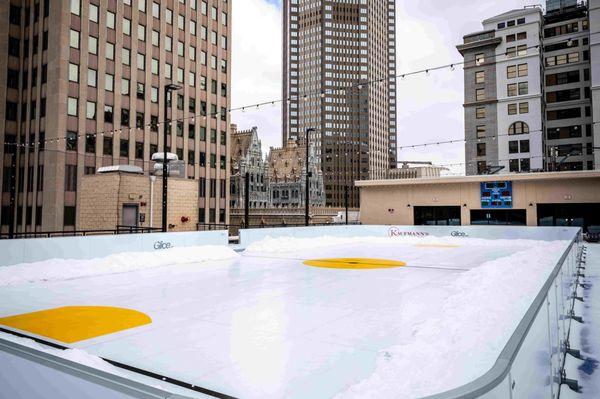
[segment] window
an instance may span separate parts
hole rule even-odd
[[[145,55],[143,54],[138,53],[137,56],[137,68],[140,70],[145,70]]]
[[[96,37],[90,36],[88,38],[88,50],[90,54],[92,54],[97,55],[98,49],[98,40]]]
[[[143,159],[144,157],[144,143],[142,142],[136,142],[135,145],[135,158],[138,159]]]
[[[151,87],[151,102],[154,103],[158,103],[158,88],[156,87]]]
[[[129,115],[129,110],[127,109],[121,109],[121,126],[129,127],[130,120]]]
[[[109,29],[115,29],[115,23],[116,17],[115,13],[111,12],[112,11],[107,11],[106,24]]]
[[[107,73],[105,76],[105,90],[108,91],[113,92],[114,90],[114,75],[110,74]]]
[[[95,120],[96,118],[96,103],[91,101],[87,101],[86,104],[86,118],[89,120]]]
[[[152,14],[154,18],[159,19],[160,19],[160,4],[153,2],[152,5]]]
[[[80,35],[79,37],[79,32],[71,29],[70,32],[70,47],[77,49],[79,49],[79,41]]]
[[[89,7],[89,17],[90,21],[97,23],[98,23],[99,10],[98,6],[94,5],[95,4],[90,4]]]
[[[72,206],[65,206],[64,209],[64,215],[63,220],[64,226],[75,226],[76,216],[76,207]]]
[[[78,114],[78,98],[68,97],[67,106],[67,111],[68,115],[73,116],[77,116]]]
[[[517,114],[517,104],[515,103],[510,103],[512,104],[508,104],[508,115],[513,115]]]
[[[112,124],[114,119],[113,106],[109,105],[105,105],[104,108],[104,120],[107,124],[108,123]]]
[[[113,152],[113,138],[104,136],[103,143],[103,154],[106,155],[112,156]]]
[[[524,95],[528,94],[528,82],[519,82],[518,85],[518,94],[520,95]]]
[[[77,83],[79,82],[79,65],[75,64],[69,63],[69,81]]]
[[[160,44],[160,35],[158,31],[152,29],[151,38],[152,45],[158,47]]]
[[[505,52],[507,58],[514,58],[516,55],[516,48],[514,47],[507,47],[506,52],[506,54]]]
[[[121,80],[121,94],[123,95],[127,95],[127,97],[130,93],[130,83],[129,79],[123,78]]]
[[[477,66],[482,65],[485,61],[485,57],[483,53],[480,53],[475,55],[475,63]]]
[[[519,40],[525,40],[527,37],[527,32],[519,32],[516,37],[518,41]]]
[[[515,83],[511,84],[508,84],[507,87],[507,96],[511,97],[512,96],[516,96],[517,94],[517,84]]]
[[[529,172],[530,170],[530,159],[526,158],[520,160],[521,167],[521,171],[524,172]]]
[[[572,108],[554,111],[547,111],[547,120],[560,120],[564,119],[577,118],[581,117],[581,108],[577,107],[578,108]],[[587,106],[586,109],[587,111]],[[590,115],[585,115],[588,116]]]
[[[526,153],[530,151],[530,144],[529,140],[521,140],[519,141],[520,151],[522,153]]]
[[[511,125],[510,125],[508,133],[510,135],[521,134],[525,134],[529,133],[529,129],[528,125],[524,122],[516,122]]]
[[[140,82],[137,83],[136,92],[136,98],[144,100],[145,98],[145,84]]]
[[[524,77],[528,75],[528,64],[519,64],[518,67],[518,76],[520,77]]]
[[[486,154],[486,144],[484,143],[477,143],[477,156],[485,156]]]
[[[80,0],[70,0],[70,11],[72,14],[79,15],[81,10]]]
[[[92,69],[88,69],[87,84],[91,87],[97,87],[97,71]]]
[[[509,162],[509,171],[512,172],[518,172],[519,170],[519,160],[517,159],[511,159]]]
[[[130,65],[131,61],[130,56],[131,58],[131,53],[129,49],[125,48],[123,48],[122,51],[122,63],[125,65]]]
[[[515,34],[510,34],[512,35],[507,35],[506,38],[506,42],[513,42],[517,39],[516,38]]]
[[[121,139],[120,142],[119,155],[122,157],[126,157],[126,159],[129,155],[129,141],[126,139]]]
[[[510,65],[512,66],[507,66],[507,78],[510,79],[517,77],[517,66],[515,65]]]
[[[72,131],[67,131],[66,136],[65,143],[65,147],[67,151],[77,151],[77,145],[78,141],[77,137],[77,133]]]
[[[144,12],[145,14],[146,10],[146,0],[138,0],[138,7],[139,11]]]
[[[550,92],[546,92],[546,102],[549,103],[561,102],[568,101],[579,100],[581,95],[580,88],[570,89],[558,91]]]
[[[143,25],[138,25],[138,40],[143,41],[145,41],[146,33],[146,27]]]
[[[516,140],[512,141],[509,141],[509,154],[514,154],[519,152],[519,147],[518,143],[520,143]]]
[[[485,72],[483,71],[479,71],[475,73],[475,83],[479,84],[481,83],[485,83]]]
[[[486,129],[485,125],[480,125],[476,127],[476,137],[479,139],[485,138],[486,136]]]
[[[529,103],[527,102],[521,102],[523,103],[519,103],[519,113],[522,114],[529,113]]]
[[[113,43],[107,42],[106,45],[105,54],[106,58],[110,60],[114,60],[115,52],[115,47]]]
[[[485,100],[485,89],[476,89],[476,100],[479,101]]]
[[[86,134],[85,145],[85,152],[88,153],[95,153],[96,151],[96,136],[92,134]]]
[[[518,46],[517,47],[517,55],[519,56],[523,56],[527,54],[527,45],[520,45]]]
[[[548,75],[546,77],[546,85],[549,86],[559,85],[572,83],[576,83],[580,81],[580,75],[579,71],[571,71],[567,72],[559,73]]]
[[[486,108],[482,107],[478,108],[476,108],[476,119],[484,119],[486,116]]]

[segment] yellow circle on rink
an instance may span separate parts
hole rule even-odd
[[[307,260],[303,262],[305,265],[324,268],[345,269],[380,269],[401,267],[406,266],[405,262],[392,260],[368,258],[329,258],[323,259]]]

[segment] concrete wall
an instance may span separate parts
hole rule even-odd
[[[132,234],[78,237],[63,237],[49,238],[4,240],[0,241],[0,267],[14,264],[36,262],[51,259],[88,259],[104,257],[112,254],[124,252],[149,252],[161,249],[165,246],[157,243],[170,244],[169,247],[180,247],[204,245],[228,245],[228,231],[211,231],[206,232],[157,233],[149,234]]]
[[[470,225],[470,209],[481,209],[480,200],[480,181],[458,181],[450,183],[412,184],[392,184],[361,187],[361,223],[366,224],[391,224],[414,225],[414,206],[461,206],[461,221],[463,225]],[[576,179],[513,180],[513,209],[527,209],[527,226],[537,226],[537,203],[600,203],[600,175],[595,177]],[[494,178],[488,178],[488,181],[505,180],[512,180],[504,176],[498,176]]]
[[[154,184],[154,191],[153,202],[150,195],[151,184],[148,176],[144,176],[122,173],[103,174],[86,176],[82,179],[81,186],[77,207],[77,230],[90,230],[115,229],[117,225],[123,225],[122,214],[123,205],[128,204],[138,205],[139,213],[145,214],[145,221],[139,223],[139,227],[150,227],[151,201],[153,205],[153,227],[160,227],[162,223],[162,181],[159,176]],[[170,178],[168,184],[168,224],[172,226],[168,231],[195,231],[198,220],[199,205],[198,196],[198,182],[195,180]],[[186,217],[190,220],[186,222],[180,221],[182,217]]]

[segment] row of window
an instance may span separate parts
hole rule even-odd
[[[530,130],[528,125],[525,122],[519,121],[513,123],[509,126],[508,133],[510,135],[528,134]],[[486,138],[486,125],[477,125],[476,128],[476,139],[482,139]]]

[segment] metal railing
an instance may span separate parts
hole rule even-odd
[[[571,322],[578,319],[573,313],[578,287],[581,283],[582,257],[583,250],[581,232],[572,241],[554,268],[552,272],[500,354],[492,368],[482,376],[473,381],[454,389],[424,398],[427,399],[502,398],[527,398],[532,397],[559,398],[562,385],[577,389],[577,381],[567,378],[564,365],[566,357],[570,350],[569,337]]]
[[[159,228],[128,226],[119,225],[114,229],[81,230],[45,231],[16,232],[11,234],[7,233],[0,233],[0,239],[12,239],[35,238],[68,237],[83,236],[108,235],[129,234],[135,234],[154,233],[163,231]]]

